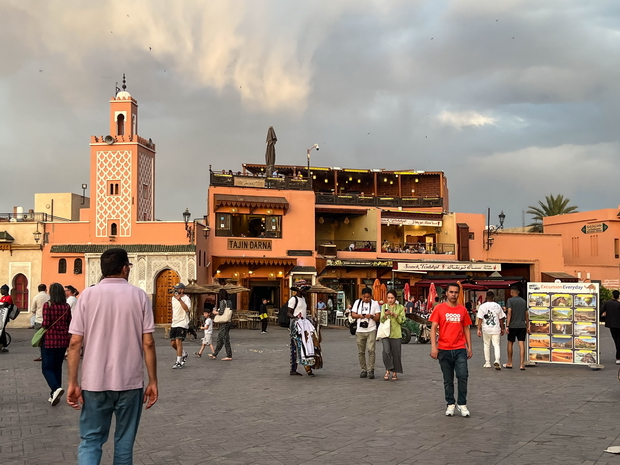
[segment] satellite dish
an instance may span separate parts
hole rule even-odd
[[[105,136],[104,141],[106,144],[111,145],[115,142],[114,137],[110,135],[106,135],[108,136]]]

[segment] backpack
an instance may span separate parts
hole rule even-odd
[[[7,313],[8,319],[15,320],[20,313],[20,310],[16,305],[12,304],[8,304],[7,306],[8,310]]]
[[[288,316],[289,307],[288,306],[288,302],[280,308],[278,312],[278,322],[279,326],[285,328],[289,328],[290,324],[290,319]],[[298,300],[297,296],[294,296],[295,300],[295,305],[293,309],[294,311],[297,305],[298,301]]]

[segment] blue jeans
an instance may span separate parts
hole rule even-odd
[[[61,388],[62,382],[62,369],[66,348],[45,348],[43,344],[41,348],[42,368],[42,373],[51,391],[50,397],[58,388]]]
[[[445,399],[448,405],[455,405],[454,390],[454,378],[455,372],[458,382],[458,405],[466,405],[467,401],[467,388],[468,376],[467,353],[466,349],[459,349],[455,350],[439,350],[438,356],[438,360],[443,374],[444,382]]]
[[[113,413],[116,417],[116,427],[114,437],[114,465],[131,465],[133,461],[133,447],[139,424],[142,408],[143,388],[125,391],[82,391],[84,402],[80,417],[80,432],[81,442],[78,448],[78,465],[90,465],[99,464],[102,456],[102,446],[107,441]]]

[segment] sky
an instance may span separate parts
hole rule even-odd
[[[98,0],[0,0],[0,156],[4,187],[0,200],[0,212],[11,212],[14,205],[32,209],[36,192],[81,192],[81,183],[89,183],[89,136],[108,134],[109,100],[125,72],[128,90],[139,103],[139,134],[156,142],[156,218],[180,221],[186,207],[196,219],[205,215],[209,168],[240,171],[242,163],[264,163],[266,129],[272,125],[277,133],[276,164],[306,165],[306,150],[317,142],[321,150],[312,152],[312,165],[403,170],[445,171],[449,182],[451,211],[483,213],[490,207],[494,219],[503,209],[507,227],[522,226],[522,212],[549,194],[564,194],[582,211],[618,207],[618,168],[620,139],[620,5],[617,1],[549,0],[319,0],[304,2],[285,0],[238,1]]]

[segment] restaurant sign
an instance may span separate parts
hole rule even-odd
[[[372,260],[367,261],[355,260],[341,260],[337,259],[335,260],[329,259],[331,260],[326,260],[326,266],[331,267],[387,267],[391,268],[393,266],[393,262],[390,260]]]
[[[393,271],[487,271],[491,272],[496,271],[501,271],[501,264],[493,263],[471,262],[473,263],[457,262],[398,262]]]
[[[402,225],[409,226],[413,225],[415,226],[419,226],[442,227],[442,220],[419,219],[405,218],[381,218],[381,224],[394,225]]]
[[[252,187],[261,188],[265,187],[265,179],[257,177],[234,177],[234,186],[239,187]]]
[[[608,229],[608,225],[604,223],[592,223],[594,224],[590,224],[584,225],[581,229],[582,233],[587,234],[599,233],[604,232]]]
[[[257,250],[272,251],[272,240],[264,240],[242,239],[228,239],[228,250]]]

